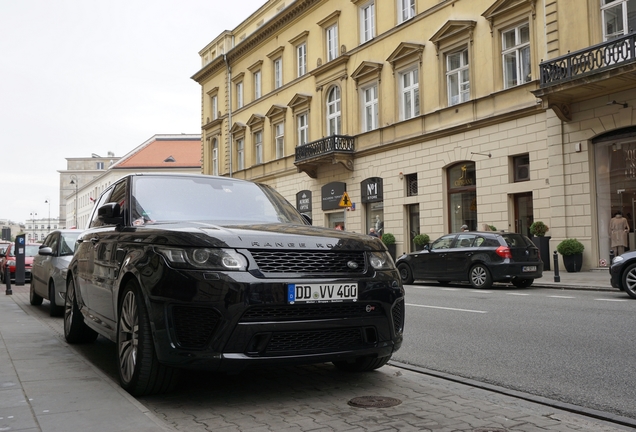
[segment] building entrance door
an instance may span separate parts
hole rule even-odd
[[[530,231],[530,227],[534,220],[533,213],[533,207],[532,192],[527,192],[529,193],[514,194],[514,206],[515,228],[515,232],[531,237]]]

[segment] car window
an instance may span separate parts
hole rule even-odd
[[[465,248],[472,247],[474,241],[476,237],[476,235],[472,234],[462,234],[458,235],[457,240],[454,247],[457,248]]]
[[[432,250],[442,249],[446,249],[450,248],[453,241],[455,237],[454,233],[453,235],[450,235],[444,236],[438,239],[432,244],[431,249]]]
[[[98,219],[98,214],[97,209],[108,202],[112,194],[113,188],[106,190],[99,198],[94,207],[89,226],[91,227],[102,226],[105,224]]]
[[[504,240],[509,247],[518,247],[525,248],[532,243],[528,238],[520,234],[516,233],[506,233],[501,235]]]
[[[51,247],[53,255],[57,255],[58,253],[58,238],[59,234],[57,233],[52,233],[47,237],[43,245],[47,247]]]
[[[61,238],[60,251],[60,256],[64,256],[73,255],[75,248],[77,239],[80,234],[79,230],[78,232],[66,233],[62,234]]]

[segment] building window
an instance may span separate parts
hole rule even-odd
[[[262,140],[263,136],[262,131],[261,131],[254,133],[255,155],[255,163],[258,164],[262,164],[263,162],[263,142]]]
[[[282,122],[274,125],[275,136],[275,141],[276,159],[284,157],[284,123]]]
[[[302,43],[296,47],[297,59],[297,76],[300,77],[306,74],[307,70],[307,47],[306,43]]]
[[[212,140],[212,175],[219,175],[218,146],[218,141],[215,137]]]
[[[363,89],[363,102],[364,106],[363,123],[363,129],[365,132],[373,130],[378,127],[378,90],[377,83],[371,86]]]
[[[236,91],[237,109],[239,109],[243,107],[243,82],[241,81],[236,84]]]
[[[340,87],[335,86],[328,92],[327,105],[327,136],[335,135],[339,135],[341,130],[341,104]]]
[[[447,73],[448,101],[449,105],[455,105],[459,103],[468,101],[470,97],[469,69],[468,50],[464,48],[464,50],[447,55]]]
[[[254,72],[253,76],[254,82],[254,98],[255,100],[261,98],[262,94],[262,75],[260,70],[255,72]]]
[[[418,69],[416,68],[400,74],[400,87],[401,101],[400,105],[401,113],[401,119],[406,120],[420,115],[419,87]]]
[[[504,88],[510,88],[530,81],[531,77],[530,40],[530,34],[529,25],[526,23],[509,30],[502,33],[502,51],[504,74]]]
[[[514,174],[513,178],[514,182],[529,181],[530,179],[530,171],[529,154],[513,157],[513,164]]]
[[[415,16],[415,0],[398,0],[397,5],[398,3],[398,23],[401,23],[407,21]]]
[[[298,136],[298,146],[308,143],[308,113],[304,113],[297,116]]]
[[[338,27],[336,23],[326,29],[327,56],[327,61],[331,61],[338,57]]]
[[[278,57],[275,61],[274,59],[274,88],[277,89],[283,86],[283,75],[282,62],[282,58]]]
[[[245,169],[245,157],[244,138],[243,140],[242,138],[237,140],[237,166],[238,170],[242,170]]]
[[[360,42],[364,43],[374,38],[375,36],[375,12],[374,1],[372,1],[360,7]]]
[[[470,230],[475,230],[477,226],[476,178],[475,162],[461,162],[450,167],[447,171],[449,214],[449,228],[450,232],[458,232],[463,224],[467,225]]]
[[[418,194],[418,180],[417,173],[413,173],[415,174],[408,174],[405,176],[406,190],[406,195],[409,196],[417,196]]]
[[[104,162],[96,162],[96,169],[100,170],[104,169]]]
[[[214,120],[218,119],[218,96],[216,95],[212,96],[211,97],[211,106],[212,116],[212,120]]]
[[[611,40],[627,34],[631,31],[636,30],[636,1],[632,0],[601,0],[601,7],[603,26],[603,37],[605,41]]]

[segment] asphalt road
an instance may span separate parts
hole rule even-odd
[[[393,356],[394,360],[560,401],[636,419],[636,376],[634,369],[636,350],[635,302],[620,292],[575,291],[533,288],[521,289],[506,287],[478,291],[469,287],[446,287],[431,285],[407,285],[407,325],[403,348]]]

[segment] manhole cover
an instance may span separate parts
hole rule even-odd
[[[506,429],[498,428],[476,428],[478,429],[474,429],[473,432],[507,432],[507,430]]]
[[[395,406],[401,404],[401,400],[395,398],[380,396],[362,396],[354,398],[348,402],[349,405],[357,407],[368,408],[383,408]]]

